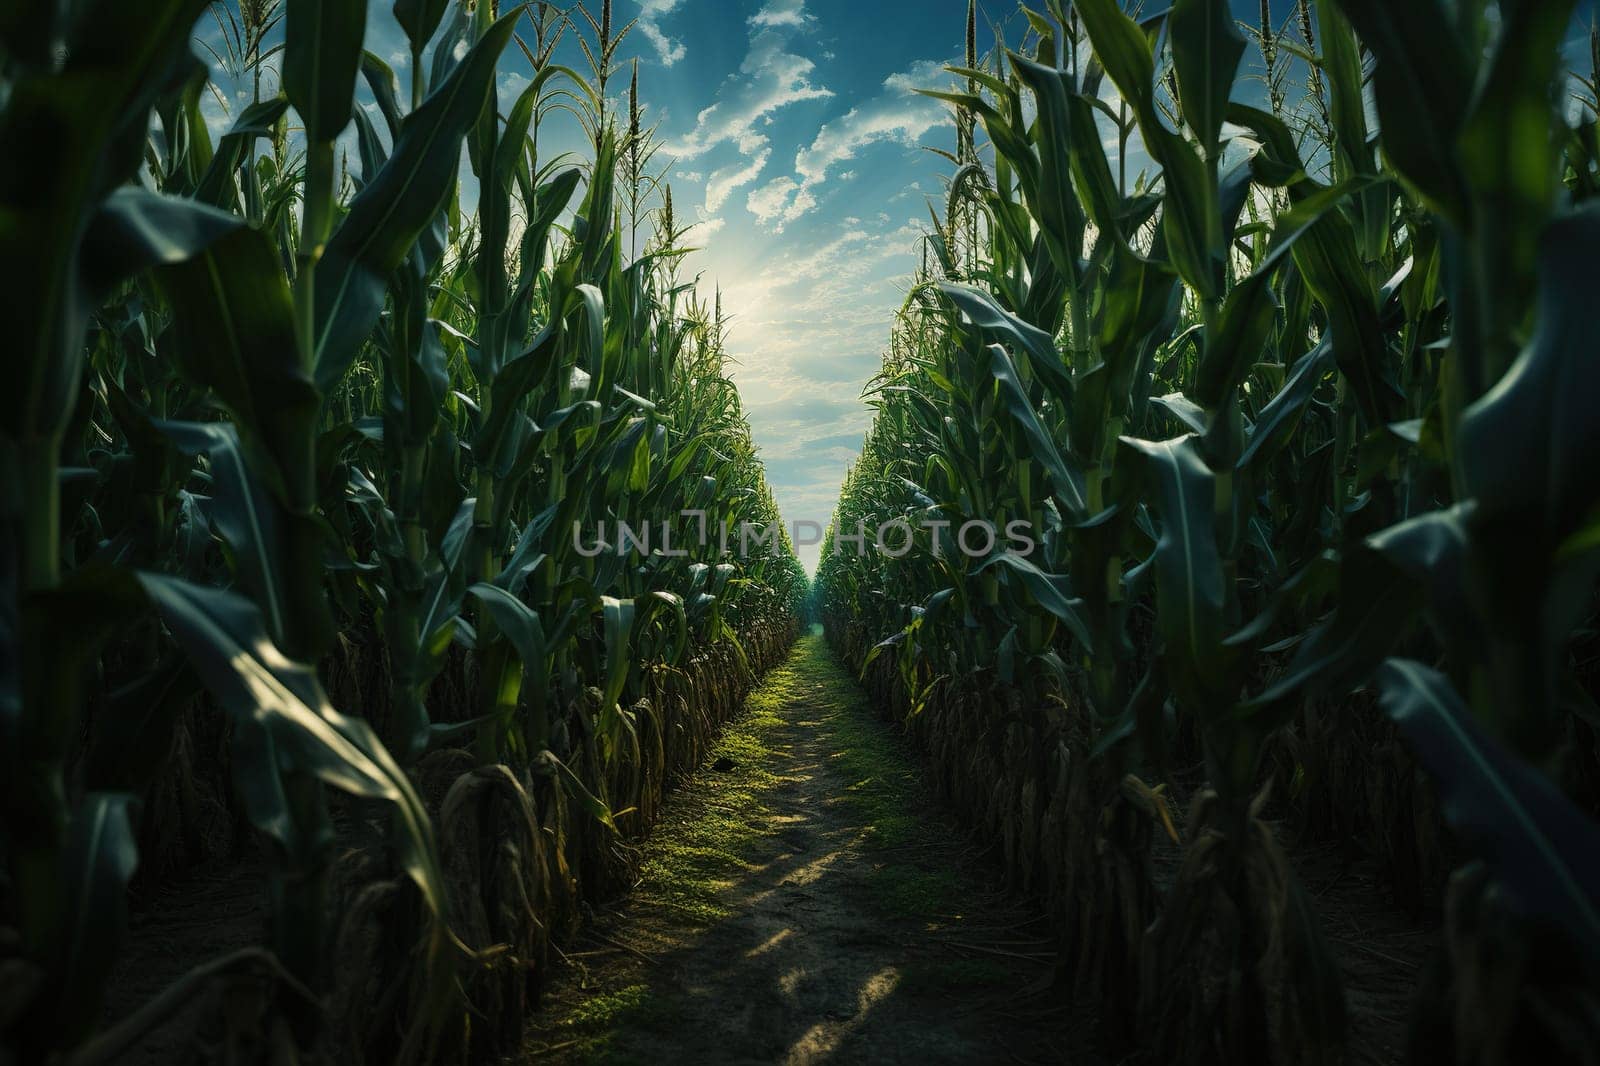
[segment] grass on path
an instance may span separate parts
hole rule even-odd
[[[1029,915],[995,904],[973,872],[969,853],[931,799],[916,755],[900,735],[873,712],[862,689],[832,655],[819,634],[811,634],[748,697],[745,712],[726,726],[704,769],[671,799],[643,851],[639,881],[630,897],[597,917],[594,933],[571,949],[571,975],[558,981],[529,1041],[530,1054],[571,1062],[823,1060],[834,1056],[899,1058],[921,1044],[939,1061],[995,1046],[982,1018],[956,1021],[948,1008],[959,1002],[970,1015],[973,997],[1007,998],[1013,1004],[1023,985],[1048,976],[1048,960],[1020,964],[968,949],[990,929],[1032,921]]]

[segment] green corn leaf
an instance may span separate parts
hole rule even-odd
[[[184,374],[215,392],[262,460],[261,474],[289,508],[308,511],[316,500],[314,461],[315,427],[321,400],[302,361],[296,337],[293,304],[277,251],[264,233],[246,228],[232,231],[187,260],[164,268],[158,277],[170,301],[183,310],[173,320],[175,347]]]
[[[1075,6],[1093,45],[1095,57],[1137,114],[1153,105],[1155,63],[1150,43],[1144,32],[1134,20],[1123,13],[1114,0],[1080,0]]]
[[[650,594],[652,598],[665,605],[671,610],[675,626],[675,640],[667,662],[676,665],[681,662],[689,647],[688,620],[683,597],[674,592],[663,590],[653,590]]]
[[[472,41],[471,32],[473,23],[477,15],[476,11],[464,4],[454,4],[449,18],[433,43],[433,55],[429,70],[428,86],[435,89],[461,65],[459,47],[463,44],[470,45]]]
[[[614,715],[630,669],[629,656],[635,608],[634,600],[602,595],[600,600],[606,656],[606,684],[603,691],[602,714]]]
[[[1502,379],[1486,394],[1464,412],[1458,432],[1459,462],[1466,491],[1486,513],[1521,515],[1557,539],[1573,531],[1600,498],[1600,479],[1595,478],[1594,457],[1600,453],[1600,419],[1595,418],[1594,401],[1600,394],[1600,360],[1595,357],[1591,313],[1593,306],[1593,253],[1600,239],[1600,205],[1588,205],[1549,226],[1540,244],[1538,317],[1534,337]]]
[[[1541,235],[1558,194],[1565,195],[1560,157],[1567,127],[1549,90],[1563,68],[1562,45],[1573,11],[1573,0],[1525,0],[1501,6],[1501,25],[1458,142],[1459,157],[1473,196],[1475,217],[1484,220],[1477,231],[1478,259],[1492,272],[1475,287],[1475,297],[1496,305],[1485,322],[1506,323],[1502,330],[1515,330],[1535,294]],[[1482,380],[1486,387],[1502,374],[1515,351],[1515,344],[1493,344]]]
[[[1306,178],[1295,136],[1284,121],[1271,113],[1234,100],[1228,106],[1227,121],[1247,129],[1259,143],[1259,149],[1250,156],[1251,177],[1257,182],[1272,187],[1288,187],[1293,195]]]
[[[74,1034],[85,1034],[99,1012],[102,988],[114,965],[127,929],[127,886],[139,862],[133,814],[139,800],[128,792],[92,792],[86,795],[73,813],[65,856],[68,924],[59,943],[60,954],[53,960],[60,985],[58,1023]]]
[[[1164,412],[1195,433],[1204,434],[1207,428],[1208,419],[1206,410],[1198,404],[1179,393],[1172,393],[1164,396],[1151,398],[1149,405]]]
[[[1466,115],[1473,82],[1473,64],[1452,14],[1441,0],[1409,0],[1404,4],[1385,0],[1340,0],[1339,4],[1377,60],[1373,83],[1386,160],[1429,200],[1429,206],[1454,222],[1464,220],[1468,197],[1455,143]],[[1355,101],[1350,100],[1341,113],[1355,110]],[[1353,114],[1345,123],[1353,126]]]
[[[1384,557],[1402,577],[1396,578],[1420,589],[1428,609],[1430,622],[1441,645],[1459,662],[1480,661],[1486,653],[1471,601],[1469,570],[1471,526],[1475,505],[1467,504],[1429,512],[1391,526],[1368,537],[1360,550],[1370,550]],[[1405,622],[1401,615],[1380,627],[1397,634]]]
[[[546,326],[527,349],[494,372],[489,388],[492,399],[490,415],[481,426],[475,438],[475,446],[485,466],[496,462],[501,453],[520,403],[525,396],[539,384],[548,382],[549,375],[557,368],[556,357],[563,334],[555,324]],[[545,428],[555,428],[546,420]]]
[[[1340,190],[1329,190],[1295,209],[1306,224],[1300,229],[1292,246],[1293,259],[1308,287],[1326,307],[1336,363],[1352,388],[1368,427],[1375,428],[1393,421],[1401,399],[1393,378],[1376,292],[1360,257],[1352,224],[1341,212],[1326,209],[1327,204]]]
[[[205,455],[209,461],[213,494],[207,513],[208,521],[230,548],[232,565],[241,588],[262,611],[270,634],[281,643],[292,621],[292,583],[303,578],[288,573],[289,555],[282,511],[256,478],[251,475],[235,429],[226,423],[167,423],[158,423],[158,427],[186,455]],[[313,581],[312,593],[318,592],[319,576]]]
[[[577,239],[577,264],[580,280],[593,279],[599,273],[608,257],[606,253],[614,237],[612,226],[618,146],[615,132],[607,132],[600,139],[590,173],[588,186],[574,223],[574,232]]]
[[[1349,22],[1336,4],[1320,2],[1317,6],[1318,20],[1318,35],[1322,50],[1322,63],[1329,88],[1329,111],[1335,136],[1335,175],[1341,179],[1371,172],[1372,166],[1363,96],[1363,79],[1359,45]]]
[[[83,240],[83,279],[96,300],[121,282],[145,270],[184,263],[243,229],[243,219],[194,201],[161,195],[136,186],[117,189],[96,210]]]
[[[1214,205],[1216,193],[1204,162],[1182,138],[1168,129],[1155,101],[1155,62],[1151,42],[1143,29],[1112,0],[1079,0],[1075,7],[1104,69],[1133,111],[1147,149],[1161,168],[1164,187],[1162,230],[1174,268],[1205,300],[1221,297],[1223,256],[1221,217]],[[1191,79],[1222,65],[1225,55],[1220,51],[1207,52],[1203,47],[1192,51]],[[1204,16],[1204,6],[1217,0],[1200,0],[1199,15]]]
[[[1220,134],[1237,70],[1245,49],[1245,41],[1234,21],[1228,0],[1176,0],[1168,16],[1168,30],[1182,111],[1186,122],[1195,134],[1208,160],[1220,156]]]
[[[510,641],[522,665],[523,682],[521,690],[525,697],[536,704],[535,711],[541,713],[551,665],[548,640],[539,614],[498,585],[477,582],[466,590],[490,613],[500,634]]]
[[[360,69],[363,80],[367,83],[387,127],[391,144],[398,138],[403,124],[403,117],[400,109],[398,81],[392,69],[382,59],[369,52],[363,52]]]
[[[37,69],[8,71],[5,106],[0,108],[0,152],[10,161],[27,159],[28,166],[9,165],[0,184],[0,253],[8,263],[28,263],[0,291],[0,313],[10,325],[9,351],[17,370],[0,406],[0,426],[17,439],[56,433],[72,411],[83,364],[82,342],[89,314],[99,303],[92,281],[95,263],[82,255],[80,240],[101,201],[132,176],[144,152],[151,104],[166,85],[166,75],[186,58],[190,30],[205,7],[203,0],[158,0],[134,6],[117,0],[94,0],[74,7],[69,34],[50,43],[61,63],[43,62]],[[38,44],[36,34],[60,21],[57,16],[13,17],[9,11],[3,18],[25,51]]]
[[[1032,456],[1048,474],[1061,500],[1071,516],[1080,517],[1087,512],[1083,474],[1075,467],[1069,467],[1048,431],[1043,427],[1009,356],[1000,345],[989,345],[990,369],[1005,408],[1024,435]]]
[[[365,721],[340,714],[331,707],[312,668],[286,658],[267,636],[259,610],[235,594],[145,572],[139,582],[205,684],[236,724],[246,756],[246,770],[254,775],[242,785],[243,796],[253,824],[280,844],[294,850],[294,820],[279,777],[287,771],[309,775],[352,795],[386,802],[392,808],[394,831],[391,840],[403,868],[417,886],[431,915],[444,915],[446,893],[429,815],[413,786]]]
[[[1063,72],[1012,54],[1012,67],[1034,95],[1039,117],[1036,136],[1038,148],[1038,181],[1030,196],[1032,212],[1046,239],[1048,248],[1058,270],[1065,276],[1076,277],[1083,243],[1086,218],[1071,181],[1074,113],[1069,100],[1067,78]]]
[[[1119,244],[1125,244],[1125,220],[1122,209],[1122,198],[1112,173],[1095,114],[1095,106],[1099,101],[1080,92],[1071,92],[1069,98],[1069,130],[1072,173],[1083,201],[1084,209],[1102,232],[1112,234]]]
[[[332,142],[350,121],[366,23],[367,0],[286,0],[286,24],[283,54],[282,84],[288,99],[301,118],[307,141],[315,144]]]
[[[378,137],[370,119],[364,109],[358,109],[354,115],[360,164],[359,186],[364,186],[377,172],[386,158],[387,153]]]
[[[1267,461],[1286,444],[1306,406],[1310,403],[1316,388],[1335,365],[1331,340],[1325,340],[1298,360],[1281,388],[1258,414],[1245,447],[1236,465],[1236,469],[1245,470],[1257,463]]]
[[[578,344],[578,367],[590,375],[587,395],[591,398],[605,398],[608,387],[612,384],[611,367],[606,358],[605,331],[606,320],[604,296],[596,286],[584,282],[575,288],[571,301],[583,317],[585,329],[574,334]]]
[[[469,497],[459,503],[452,519],[439,543],[437,556],[438,566],[431,572],[429,582],[422,599],[422,614],[418,630],[425,646],[440,647],[440,656],[444,653],[437,638],[441,635],[454,632],[464,588],[461,572],[466,550],[471,537],[477,499]],[[441,659],[434,662],[435,667],[443,664]]]
[[[1271,265],[1253,273],[1232,288],[1224,302],[1214,330],[1206,339],[1194,390],[1195,397],[1203,407],[1214,411],[1229,404],[1252,366],[1261,356],[1276,320],[1278,304],[1270,283]]]
[[[609,806],[586,787],[582,780],[561,760],[547,750],[539,753],[534,762],[533,773],[554,774],[569,796],[577,802],[593,818],[613,831],[618,831]]]
[[[1550,923],[1581,942],[1591,959],[1600,953],[1600,830],[1538,771],[1514,758],[1484,733],[1445,676],[1419,662],[1395,658],[1384,663],[1377,675],[1383,709],[1398,723],[1436,783],[1444,816],[1474,851],[1481,855],[1527,919]]]
[[[1158,442],[1121,437],[1123,446],[1144,464],[1146,481],[1153,489],[1160,521],[1160,535],[1154,555],[1157,604],[1157,624],[1174,689],[1200,709],[1211,706],[1231,655],[1223,648],[1223,609],[1226,595],[1221,558],[1217,544],[1214,513],[1215,477],[1199,454],[1199,438],[1193,434]]]
[[[545,643],[542,624],[537,613],[499,586],[480,582],[468,587],[467,592],[489,611],[501,633],[513,644],[527,671],[541,670],[544,661]]]
[[[538,187],[534,200],[536,208],[524,231],[521,245],[523,254],[524,272],[518,280],[513,306],[517,306],[529,299],[541,273],[550,232],[561,215],[567,208],[582,175],[577,167],[571,167],[557,173]]]
[[[1471,637],[1471,611],[1462,597],[1467,538],[1465,509],[1456,508],[1422,515],[1386,529],[1347,550],[1340,563],[1335,612],[1301,646],[1285,673],[1251,703],[1266,704],[1290,698],[1307,686],[1341,692],[1362,683],[1416,623],[1421,609],[1431,605],[1436,627],[1449,645],[1470,657],[1479,654]]]
[[[237,209],[238,195],[235,185],[236,174],[247,153],[256,140],[272,137],[275,125],[288,109],[288,98],[280,96],[253,104],[243,110],[233,124],[220,140],[196,190],[195,199],[220,207]]]
[[[394,17],[410,40],[413,52],[419,54],[437,30],[450,0],[394,0],[392,9]]]
[[[904,645],[910,634],[909,627],[895,632],[872,646],[862,660],[862,665],[858,674],[858,679],[865,679],[868,669],[877,658],[883,653],[897,649]]]
[[[344,499],[359,509],[370,525],[374,544],[380,555],[396,561],[405,557],[405,549],[401,533],[394,513],[376,486],[363,470],[355,467],[349,467]]]
[[[538,550],[544,535],[556,513],[557,508],[553,506],[546,509],[528,523],[520,537],[515,550],[493,582],[514,596],[520,595],[528,580],[550,556]]]
[[[496,65],[520,15],[520,9],[501,18],[416,111],[406,117],[388,161],[352,201],[348,213],[331,238],[316,272],[314,377],[324,392],[333,389],[342,379],[381,314],[389,279],[427,226],[433,222],[459,168],[459,145],[492,96]]]
[[[1111,253],[1110,268],[1105,276],[1104,303],[1096,328],[1101,356],[1109,367],[1112,380],[1108,385],[1114,414],[1122,413],[1134,383],[1139,361],[1149,347],[1164,340],[1175,323],[1176,303],[1181,298],[1175,273],[1167,263],[1141,257],[1120,241]]]
[[[1071,404],[1073,389],[1071,379],[1051,336],[1046,332],[1003,309],[991,294],[973,286],[941,282],[938,287],[971,322],[993,339],[1010,345],[1013,350],[1026,355],[1028,365],[1051,392],[1057,401],[1064,404]]]
[[[980,573],[992,567],[1017,575],[1034,600],[1062,622],[1085,649],[1093,646],[1088,625],[1083,616],[1085,600],[1071,595],[1069,582],[1066,576],[1046,573],[1028,559],[1011,553],[1003,553],[993,556],[973,572]]]

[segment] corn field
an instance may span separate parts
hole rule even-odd
[[[777,517],[725,357],[721,308],[702,304],[634,83],[621,108],[614,15],[553,6],[401,0],[393,9],[412,46],[408,80],[363,48],[366,0],[247,0],[220,13],[201,0],[7,4],[0,18],[0,236],[12,380],[0,416],[5,488],[0,629],[4,826],[0,844],[0,1062],[117,1062],[186,1001],[227,987],[214,1044],[225,1061],[482,1061],[515,1046],[557,943],[592,898],[623,884],[668,783],[692,767],[756,675],[782,656],[797,627],[807,578],[788,547],[732,562],[711,546],[637,556],[581,551],[570,530],[691,510],[712,526]],[[245,943],[182,971],[147,1001],[106,1007],[127,943],[130,895],[146,907],[179,872],[259,850],[265,927]],[[207,127],[208,72],[190,43],[198,19],[223,18],[255,95],[218,138]],[[583,124],[586,158],[541,152],[539,129],[558,117]],[[515,47],[536,74],[509,106],[496,101],[496,64]],[[551,60],[562,35],[578,35],[589,71]],[[261,92],[266,64],[281,74],[281,95]],[[476,204],[463,208],[463,172],[475,179]],[[335,152],[353,124],[358,152]]]
[[[933,789],[1055,935],[1053,998],[1089,1010],[1112,1062],[1277,1065],[1367,1062],[1362,1026],[1393,1015],[1407,1062],[1472,1066],[1600,1062],[1600,356],[1592,323],[1600,239],[1600,35],[1586,71],[1563,59],[1579,0],[1299,0],[1241,22],[1227,0],[1039,0],[978,49],[980,8],[968,0],[965,59],[923,92],[949,108],[947,179],[867,400],[874,415],[810,581],[786,532],[733,375],[721,298],[702,296],[693,226],[677,214],[639,72],[618,50],[637,25],[602,3],[393,0],[410,61],[394,65],[367,49],[368,0],[51,0],[0,7],[0,301],[15,389],[0,399],[0,1064],[174,1061],[173,1017],[199,1017],[184,1061],[451,1063],[515,1060],[573,937],[634,887],[658,816],[811,619],[881,712],[912,738]],[[1401,1003],[1353,995],[1301,859],[1309,849],[1361,857],[1434,946]],[[250,88],[217,134],[218,70]],[[700,530],[676,544],[632,537],[667,516]],[[778,530],[769,550],[729,552],[727,529]],[[509,98],[496,74],[515,54],[533,73]],[[222,50],[195,47],[202,20],[221,29]]]
[[[941,793],[998,847],[1014,885],[1044,900],[1062,934],[1064,969],[1113,1035],[1160,1063],[1344,1062],[1353,1014],[1284,840],[1328,841],[1376,856],[1398,901],[1443,916],[1442,947],[1415,980],[1414,1002],[1381,1005],[1409,1018],[1409,1062],[1594,1063],[1600,1050],[1600,736],[1596,577],[1600,564],[1600,357],[1591,319],[1600,224],[1596,69],[1567,71],[1559,55],[1575,6],[1560,0],[1300,0],[1286,20],[1239,24],[1222,0],[1183,0],[1143,18],[1111,0],[1049,0],[1010,47],[979,57],[970,12],[966,64],[951,69],[957,144],[917,277],[869,395],[876,417],[845,485],[812,596],[834,647],[926,748]],[[1029,554],[984,544],[978,526],[1033,530]],[[1132,172],[1128,145],[1141,145],[1154,165]]]

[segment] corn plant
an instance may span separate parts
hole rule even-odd
[[[952,70],[965,88],[932,91],[956,110],[949,204],[872,391],[878,415],[844,489],[817,584],[822,613],[836,644],[870,675],[891,652],[902,697],[959,797],[982,804],[1022,877],[1042,864],[1069,943],[1121,1029],[1172,1061],[1334,1061],[1342,1052],[1344,1003],[1313,910],[1263,814],[1272,797],[1269,752],[1300,751],[1307,691],[1339,694],[1372,682],[1433,778],[1445,815],[1488,867],[1462,878],[1454,973],[1435,1000],[1475,996],[1488,942],[1550,963],[1549,977],[1451,1015],[1452,1061],[1512,1061],[1514,1027],[1540,996],[1592,996],[1592,973],[1545,939],[1535,913],[1580,942],[1598,887],[1585,861],[1595,825],[1539,777],[1538,765],[1573,780],[1576,697],[1567,648],[1593,613],[1592,492],[1567,476],[1589,433],[1574,407],[1594,397],[1570,320],[1591,185],[1593,107],[1570,126],[1555,86],[1571,5],[1466,5],[1299,4],[1297,44],[1265,12],[1253,32],[1269,84],[1259,108],[1236,85],[1247,43],[1227,4],[1185,0],[1140,23],[1107,0],[1082,0],[1031,13],[1025,46]],[[1204,756],[1176,883],[1157,895],[1147,869],[1152,827],[1168,830],[1164,790],[1173,752]],[[1037,532],[1029,549],[960,550],[947,530],[1019,519]],[[858,529],[896,519],[923,529],[912,550],[835,551]],[[1130,183],[1106,158],[1107,129],[1124,154],[1134,133],[1160,170]],[[1284,80],[1285,51],[1304,67],[1305,103],[1295,108]],[[1580,1054],[1557,1025],[1540,1033],[1555,1057]],[[1516,933],[1483,915],[1507,891]],[[1375,129],[1362,100],[1368,68],[1378,105]]]
[[[622,135],[603,111],[603,88],[553,60],[572,19],[553,6],[397,2],[393,13],[410,42],[409,91],[365,45],[365,2],[216,5],[229,73],[252,78],[252,98],[214,142],[203,109],[218,94],[187,42],[206,5],[44,4],[0,18],[0,135],[8,158],[36,157],[36,170],[8,170],[0,194],[0,243],[9,262],[39,263],[5,303],[20,323],[21,385],[5,409],[4,723],[7,795],[0,907],[8,987],[4,1047],[28,1060],[71,1051],[79,1062],[109,1061],[220,973],[261,973],[269,1043],[390,1062],[485,1054],[513,1043],[551,940],[577,915],[577,893],[601,891],[630,861],[621,835],[642,832],[671,772],[681,771],[741,689],[720,663],[765,667],[791,634],[806,582],[784,539],[774,560],[578,554],[572,527],[687,510],[775,523],[777,515],[724,364],[719,324],[708,326],[676,272],[686,251],[638,117]],[[145,855],[143,800],[176,776],[218,773],[176,756],[197,714],[224,718],[233,797],[268,859],[263,945],[195,966],[161,997],[106,1027],[99,1016],[104,982],[123,945],[127,887]],[[363,923],[378,927],[364,968],[387,991],[379,1002],[345,983],[334,957]],[[593,138],[588,161],[541,156],[539,126],[570,112]],[[513,40],[535,69],[531,86],[502,112],[494,73]],[[624,202],[636,227],[660,210],[649,247],[635,257],[614,224]],[[463,216],[458,189],[466,167],[480,185],[477,213]],[[695,742],[647,761],[640,744],[682,734]],[[513,841],[514,879],[498,879],[508,848],[472,842]],[[607,5],[597,56],[616,54]],[[352,130],[355,167],[337,145]]]

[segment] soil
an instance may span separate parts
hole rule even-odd
[[[1345,995],[1348,1023],[1348,1066],[1389,1066],[1406,1061],[1408,1021],[1421,972],[1441,940],[1436,922],[1420,926],[1391,901],[1392,891],[1376,863],[1364,857],[1345,855],[1325,845],[1298,844],[1288,847],[1291,863],[1314,908],[1323,939],[1340,970]]]
[[[864,695],[815,635],[803,638],[790,658],[750,697],[747,714],[729,726],[713,764],[672,800],[644,850],[640,881],[628,898],[598,912],[567,956],[527,1044],[530,1061],[748,1063],[1103,1063],[1114,1061],[1095,1044],[1093,1019],[1071,1008],[1054,986],[1054,940],[1037,911],[1003,896],[992,869],[939,810],[922,785],[916,755],[866,706]]]
[[[120,956],[109,982],[102,1016],[105,1024],[122,1020],[150,1002],[195,966],[265,942],[267,867],[258,854],[233,861],[217,860],[195,869],[182,879],[164,886],[131,912],[126,950]],[[172,1016],[144,1033],[117,1061],[138,1066],[196,1061],[217,1050],[198,1030],[217,1008],[216,996],[227,996],[227,980],[209,982],[197,996],[180,1004]]]

